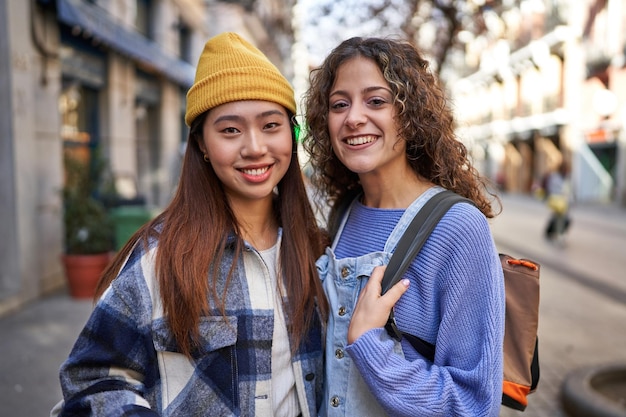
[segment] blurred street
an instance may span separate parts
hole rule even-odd
[[[499,250],[515,256],[533,259],[542,265],[539,334],[540,381],[537,391],[529,397],[529,405],[524,413],[503,409],[501,417],[521,416],[544,417],[562,417],[567,415],[562,410],[559,396],[563,380],[571,371],[583,367],[615,363],[626,363],[626,275],[623,270],[626,265],[626,211],[613,206],[579,205],[572,208],[572,224],[563,247],[550,243],[543,238],[543,231],[549,216],[549,211],[542,203],[525,196],[504,196],[504,211],[492,221],[492,229]]]
[[[538,391],[530,397],[530,405],[524,413],[503,409],[501,416],[564,417],[559,398],[561,383],[569,372],[584,366],[619,362],[626,363],[626,273],[626,210],[614,206],[578,205],[572,209],[572,225],[563,247],[544,241],[542,232],[550,213],[543,203],[526,196],[504,195],[503,199],[504,211],[490,222],[499,250],[515,256],[533,259],[542,265],[540,325],[539,333],[541,376]],[[91,309],[91,300],[73,300],[63,292],[44,298],[0,319],[0,417],[45,417],[61,396],[58,380],[58,368],[69,352]]]

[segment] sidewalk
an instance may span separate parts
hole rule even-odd
[[[15,313],[0,318],[0,416],[13,417],[47,417],[52,406],[61,399],[58,372],[60,365],[68,355],[73,344],[89,315],[92,305],[91,300],[76,300],[71,298],[64,292],[59,292],[27,305]]]
[[[541,371],[541,378],[538,391],[531,395],[529,408],[523,413],[503,409],[500,417],[565,417],[560,405],[559,396],[562,382],[569,372],[584,366],[614,362],[626,362],[626,282],[624,275],[626,256],[626,210],[612,206],[582,205],[573,208],[573,222],[566,246],[561,248],[544,241],[542,232],[549,213],[542,203],[525,196],[503,196],[504,211],[491,222],[494,236],[499,249],[514,256],[530,258],[542,264],[540,327],[539,332]],[[0,416],[23,417],[44,417],[61,397],[58,379],[58,368],[65,359],[91,311],[91,300],[73,300],[63,291],[32,303],[10,315],[0,318]]]

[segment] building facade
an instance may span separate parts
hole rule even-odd
[[[2,137],[0,152],[0,230],[3,237],[0,243],[0,315],[46,293],[63,287],[65,283],[60,257],[64,250],[61,189],[64,183],[64,154],[91,161],[97,153],[106,161],[109,182],[114,186],[116,198],[131,204],[141,204],[157,211],[168,203],[175,189],[188,131],[184,123],[186,92],[193,82],[196,63],[207,38],[224,30],[238,31],[270,56],[279,68],[291,68],[289,46],[293,41],[287,1],[266,0],[262,1],[146,0],[4,0],[0,2],[0,81],[1,103],[0,130]]]
[[[564,161],[571,166],[575,197],[578,201],[613,202],[626,206],[626,140],[624,127],[626,123],[626,5],[622,0],[521,0],[503,15],[504,29],[492,37],[487,48],[468,45],[466,59],[481,63],[474,72],[456,81],[452,87],[462,136],[469,139],[474,153],[483,165],[483,171],[506,191],[528,193],[538,187],[544,174]]]

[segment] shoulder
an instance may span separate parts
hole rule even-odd
[[[470,265],[477,263],[489,268],[497,266],[498,262],[497,252],[489,224],[487,219],[481,211],[470,203],[461,202],[453,205],[437,224],[425,246],[425,252],[445,263],[449,262],[465,266],[462,268],[470,268]]]
[[[486,217],[477,207],[470,203],[460,202],[453,205],[442,218],[438,226],[439,227],[452,233],[473,234],[490,234],[490,228]]]
[[[103,295],[101,302],[105,302],[109,307],[125,310],[131,307],[137,311],[152,307],[154,297],[158,292],[158,285],[155,272],[156,264],[156,252],[158,245],[156,241],[150,242],[150,246],[145,246],[140,240],[132,250],[123,263],[116,277],[111,283]]]

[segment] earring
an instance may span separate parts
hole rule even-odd
[[[209,161],[210,163],[210,160],[206,154],[204,154],[203,157],[204,161],[208,163]]]

